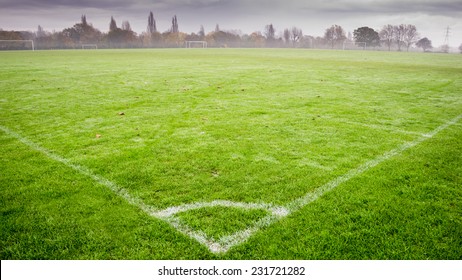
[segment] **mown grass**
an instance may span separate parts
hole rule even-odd
[[[437,137],[397,157],[386,162],[363,175],[353,179],[300,211],[267,230],[261,232],[249,242],[234,249],[229,254],[228,258],[269,259],[393,259],[401,260],[424,259],[449,259],[460,260],[462,256],[461,197],[462,169],[460,153],[454,151],[462,148],[460,137],[461,125],[448,130]]]
[[[461,114],[462,57],[454,55],[290,50],[209,50],[68,51],[0,53],[4,67],[0,70],[0,124],[45,148],[114,182],[145,202],[159,209],[189,203],[223,200],[284,205],[367,161],[418,137]],[[461,127],[459,123],[424,143],[348,182],[302,210],[271,226],[225,255],[213,255],[205,248],[159,220],[153,219],[85,176],[33,150],[1,131],[1,255],[3,259],[284,259],[458,259],[462,258],[461,179]],[[186,212],[179,215],[182,220],[216,238],[247,226],[264,213],[216,207]]]
[[[222,207],[218,206],[216,207],[208,207],[177,214],[178,218],[179,218],[194,229],[204,231],[209,236],[217,240],[224,236],[229,235],[240,230],[244,230],[249,227],[252,226],[254,221],[263,218],[268,214],[263,210],[248,210],[235,208]]]

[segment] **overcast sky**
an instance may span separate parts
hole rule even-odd
[[[108,32],[111,15],[120,27],[123,21],[129,21],[133,30],[138,33],[145,31],[149,12],[153,11],[159,31],[165,31],[170,28],[172,15],[177,15],[180,31],[188,33],[199,31],[201,24],[205,29],[206,33],[215,29],[217,23],[222,30],[240,30],[244,33],[264,30],[265,25],[272,23],[279,34],[283,29],[295,26],[301,28],[305,35],[322,36],[326,28],[334,24],[340,25],[348,32],[353,32],[357,27],[367,26],[379,30],[386,24],[415,24],[422,37],[428,37],[436,48],[444,43],[446,28],[450,27],[449,44],[455,47],[462,44],[462,0],[334,0],[328,1],[314,0],[150,0],[0,0],[0,28],[4,30],[26,30],[35,31],[40,24],[47,31],[59,31],[72,26],[79,21],[82,14],[86,15],[89,23],[104,32]]]

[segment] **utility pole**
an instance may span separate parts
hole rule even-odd
[[[444,45],[449,45],[450,30],[451,32],[449,25],[446,30],[445,40],[444,41]]]

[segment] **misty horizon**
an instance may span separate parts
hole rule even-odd
[[[450,28],[449,45],[456,47],[462,43],[462,2],[451,0],[437,1],[433,0],[421,1],[417,0],[391,1],[355,0],[351,1],[335,0],[327,3],[319,0],[307,2],[296,0],[281,1],[275,0],[262,1],[226,0],[181,0],[165,1],[136,0],[128,3],[120,0],[111,1],[107,0],[94,1],[84,0],[69,1],[65,0],[42,0],[38,1],[28,0],[0,0],[0,28],[4,30],[30,31],[35,32],[39,25],[46,31],[61,31],[79,22],[82,15],[86,15],[89,23],[102,32],[108,32],[112,16],[120,27],[123,21],[128,21],[133,31],[140,34],[146,31],[149,12],[153,11],[159,33],[166,31],[171,27],[171,20],[174,15],[178,17],[179,31],[186,33],[198,33],[202,25],[207,33],[213,31],[217,23],[223,31],[239,31],[243,34],[250,34],[254,32],[263,32],[266,25],[273,24],[278,37],[285,28],[297,27],[303,30],[303,34],[322,38],[326,29],[335,24],[342,26],[347,34],[360,27],[367,26],[378,31],[385,25],[411,24],[416,26],[422,38],[427,37],[438,47],[445,43],[447,26]]]

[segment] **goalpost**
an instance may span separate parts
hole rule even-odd
[[[365,50],[367,47],[367,43],[365,42],[357,42],[345,41],[343,44],[343,50],[361,50],[359,49]]]
[[[0,50],[19,50],[30,49],[33,51],[35,51],[34,41],[32,40],[0,40]],[[29,45],[30,43],[30,47],[26,47],[26,45]],[[5,47],[3,43],[7,43],[5,45]]]
[[[205,41],[185,41],[185,44],[186,48],[192,48],[196,45],[201,47],[202,48],[207,48],[208,46],[207,42]]]
[[[82,44],[82,48],[83,50],[88,49],[96,49],[94,50],[98,49],[98,48],[97,44]]]

